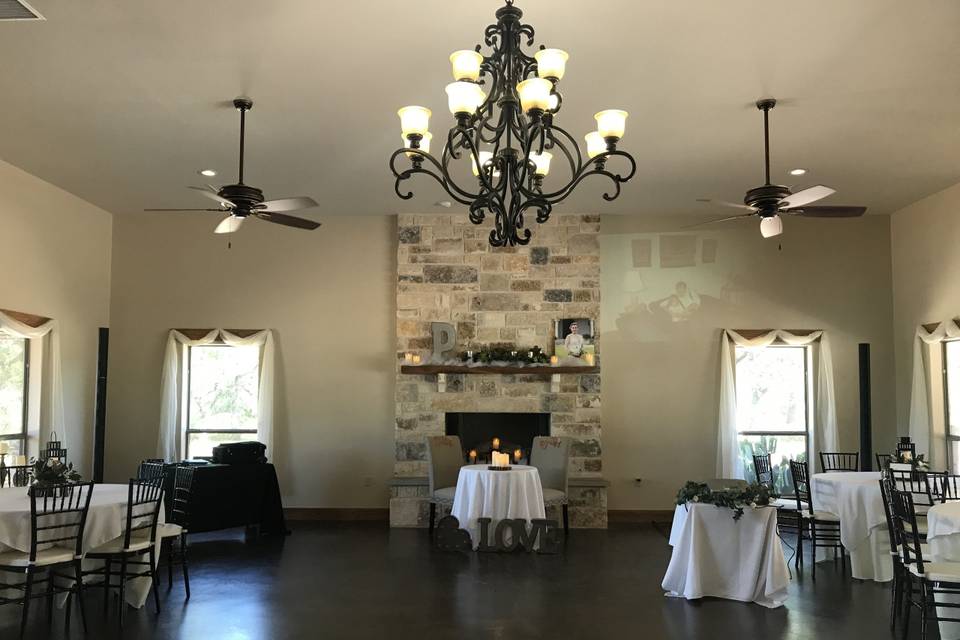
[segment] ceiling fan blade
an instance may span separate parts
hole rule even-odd
[[[189,186],[189,188],[197,191],[209,198],[220,203],[223,207],[231,209],[235,208],[234,203],[218,195],[215,191],[211,191],[209,187],[203,187]]]
[[[702,203],[709,204],[713,204],[721,206],[744,209],[755,211],[754,208],[742,203],[735,203],[727,201],[710,199],[704,198],[700,198],[696,200]]]
[[[220,222],[215,229],[213,233],[220,234],[226,234],[236,232],[242,224],[245,218],[235,216],[231,214]]]
[[[322,224],[306,219],[274,212],[258,211],[254,215],[265,221],[283,225],[302,229],[311,230],[318,228]]]
[[[751,218],[756,216],[756,213],[751,212],[742,214],[730,216],[722,218],[698,223],[682,227],[684,229],[692,228],[723,222],[734,220]]]
[[[292,198],[288,198],[271,200],[263,202],[256,208],[261,211],[274,212],[293,211],[311,208],[318,206],[318,203],[310,197],[296,197]]]
[[[858,217],[863,215],[867,208],[860,206],[809,206],[798,209],[789,209],[784,211],[784,213],[807,217],[833,218],[852,217]]]
[[[191,209],[175,208],[156,208],[154,209],[144,209],[145,212],[191,212],[198,211],[213,212],[213,211],[222,212],[225,210],[221,208]]]
[[[781,208],[798,208],[827,197],[836,192],[834,189],[823,185],[817,185],[800,191],[789,196],[783,199],[780,204]]]

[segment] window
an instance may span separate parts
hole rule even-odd
[[[186,401],[185,458],[211,456],[214,445],[256,439],[260,351],[258,347],[233,347],[222,345],[188,346],[185,393]]]
[[[0,451],[5,450],[11,455],[26,455],[27,431],[27,403],[29,384],[29,343],[27,339],[10,336],[0,333]]]
[[[791,494],[793,489],[789,460],[806,461],[807,448],[809,405],[808,380],[808,351],[805,346],[773,346],[762,348],[736,347],[736,368],[737,418],[740,454],[747,479],[753,481],[755,477],[753,455],[769,453],[775,489],[782,494]]]
[[[945,427],[946,437],[948,466],[952,473],[957,473],[960,468],[960,340],[951,340],[943,342],[943,365],[946,413]]]

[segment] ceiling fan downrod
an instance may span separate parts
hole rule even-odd
[[[770,163],[769,140],[769,113],[770,109],[774,108],[776,104],[776,100],[772,98],[766,98],[757,101],[756,106],[763,112],[764,126],[764,147],[765,169],[765,185],[770,185]]]
[[[233,100],[234,107],[240,111],[240,144],[239,159],[238,184],[244,185],[244,166],[245,144],[245,116],[246,112],[252,109],[253,103],[251,99],[244,97],[238,97]]]

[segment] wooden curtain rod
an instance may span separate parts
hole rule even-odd
[[[197,340],[205,336],[215,329],[197,329],[175,328],[174,330],[178,331],[192,340]],[[225,329],[226,331],[244,338],[263,330],[261,329]],[[222,342],[218,336],[216,342]]]
[[[6,309],[0,309],[0,311],[16,320],[34,328],[41,326],[50,320],[50,318]]]
[[[753,339],[769,333],[775,329],[732,329],[737,333],[746,338]],[[808,335],[821,330],[812,330],[806,329],[802,330],[798,329],[786,329],[785,331],[795,335],[802,336]]]

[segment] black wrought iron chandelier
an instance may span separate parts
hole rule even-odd
[[[450,57],[455,81],[446,87],[449,109],[457,121],[447,134],[439,160],[430,154],[429,109],[417,105],[399,109],[404,145],[389,158],[398,197],[410,200],[414,193],[401,190],[401,183],[419,173],[434,178],[455,201],[468,206],[471,223],[482,224],[488,214],[495,216],[488,242],[493,246],[527,245],[532,233],[525,225],[525,215],[535,211],[537,223],[547,222],[555,205],[568,197],[583,180],[592,175],[606,176],[614,186],[602,197],[609,202],[620,196],[621,184],[631,179],[637,167],[631,155],[616,148],[624,134],[627,112],[607,109],[596,114],[597,130],[585,135],[587,159],[581,152],[575,138],[554,123],[564,100],[556,87],[563,76],[568,54],[561,50],[541,47],[531,56],[523,51],[534,44],[534,28],[521,22],[522,11],[509,0],[496,13],[497,23],[486,27],[483,43],[492,50],[486,57],[480,53],[481,45],[472,50],[456,51]],[[451,162],[467,157],[477,181],[475,190],[458,184],[451,174]],[[569,164],[569,179],[558,188],[543,186],[555,155]],[[608,168],[608,161],[617,156],[625,158],[627,171],[620,174]]]

